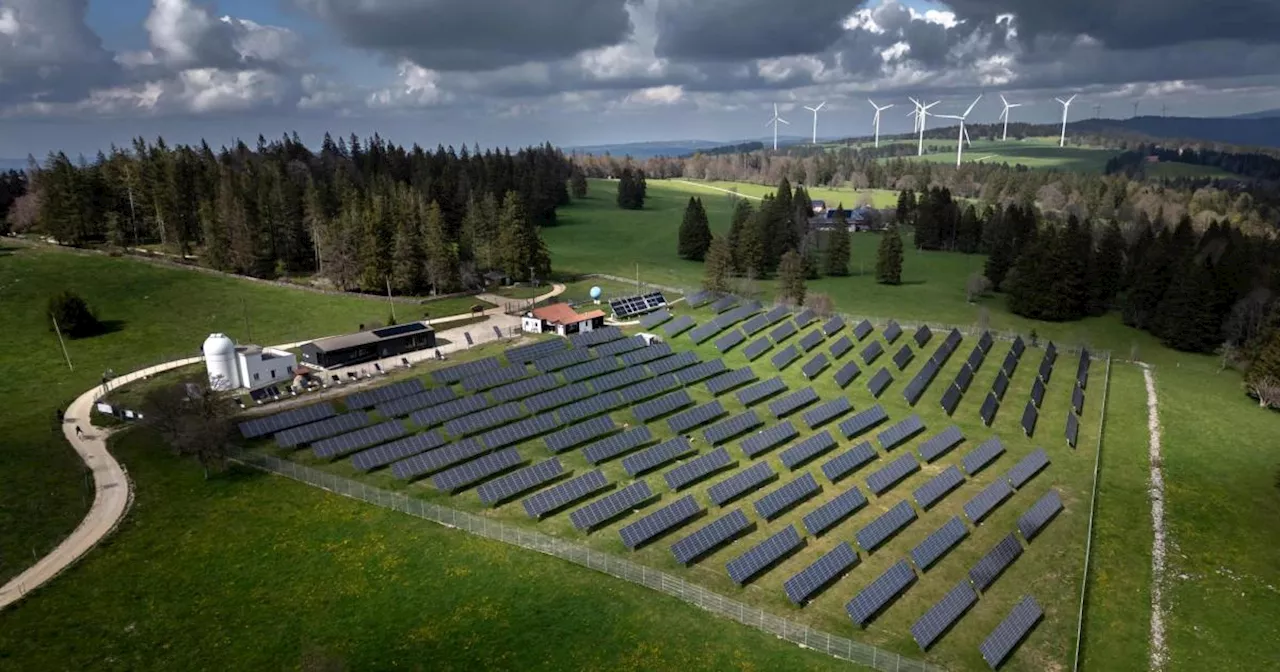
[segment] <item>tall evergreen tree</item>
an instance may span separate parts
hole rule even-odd
[[[1122,317],[1125,324],[1142,329],[1149,329],[1156,326],[1155,318],[1157,309],[1171,281],[1171,272],[1170,265],[1177,262],[1169,252],[1170,234],[1166,229],[1144,249],[1139,248],[1139,260],[1131,275],[1131,285],[1125,295],[1122,305]]]
[[[721,238],[714,238],[711,243],[707,252],[704,266],[703,289],[718,292],[729,292],[733,261],[732,254],[727,241]]]
[[[735,273],[741,273],[745,271],[745,266],[739,256],[743,237],[755,211],[750,202],[744,198],[740,198],[735,201],[727,242],[733,258],[733,269]]]
[[[425,259],[425,274],[437,293],[447,293],[455,290],[460,285],[458,258],[455,245],[449,240],[445,229],[444,216],[439,204],[433,201],[428,207],[422,222],[421,240]]]
[[[781,258],[778,268],[778,298],[785,303],[789,303],[793,305],[802,305],[804,300],[806,291],[804,262],[800,254],[794,250],[789,250]]]
[[[882,235],[878,250],[876,271],[877,282],[881,284],[896,285],[901,284],[901,277],[903,266],[903,243],[896,224],[889,227]]]
[[[1179,350],[1193,352],[1212,352],[1221,342],[1221,317],[1215,312],[1213,298],[1214,288],[1212,275],[1202,262],[1190,259],[1182,263],[1174,273],[1168,289],[1157,309],[1157,330],[1166,346]]]
[[[825,274],[831,276],[847,276],[849,272],[849,261],[851,254],[850,236],[848,232],[848,225],[844,213],[843,205],[841,203],[835,217],[834,229],[829,234],[830,238],[825,257],[824,270]]]
[[[1124,252],[1125,242],[1118,223],[1112,221],[1105,229],[1099,241],[1092,268],[1091,313],[1095,315],[1105,314],[1113,306],[1119,291],[1124,271]]]
[[[707,253],[712,238],[706,213],[699,198],[690,197],[686,207],[683,220],[678,233],[678,253],[681,258],[696,261],[702,261]]]
[[[571,168],[570,179],[570,190],[574,199],[581,199],[586,198],[588,191],[588,184],[585,175],[579,166],[575,163]]]
[[[905,189],[899,192],[895,214],[895,221],[900,226],[904,226],[912,224],[915,213],[916,203],[915,192],[909,189]]]
[[[767,241],[771,231],[771,214],[762,208],[754,212],[744,226],[739,242],[739,246],[734,255],[735,261],[739,266],[741,272],[749,277],[761,277],[767,274],[770,270],[768,254],[769,247]]]

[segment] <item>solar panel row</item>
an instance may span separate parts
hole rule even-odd
[[[475,413],[458,417],[444,423],[444,430],[453,437],[460,437],[479,432],[489,428],[509,422],[525,415],[519,404],[512,402],[484,409]]]
[[[710,307],[713,312],[718,313],[722,313],[739,304],[739,298],[732,295],[725,295],[714,302]]]
[[[858,488],[854,486],[814,510],[803,518],[803,523],[806,529],[810,534],[818,536],[831,528],[866,505],[867,499]]]
[[[596,527],[633,509],[654,496],[647,482],[639,481],[575,510],[570,513],[570,521],[580,531],[588,532]]]
[[[878,455],[868,442],[863,442],[823,464],[822,469],[825,476],[834,483],[847,476],[863,466],[878,458]]]
[[[781,459],[784,465],[790,470],[794,470],[811,460],[831,450],[837,445],[836,441],[826,429],[807,438],[782,452]]]
[[[675,433],[680,434],[716,419],[728,413],[717,399],[712,402],[681,412],[667,419],[667,423],[670,430]]]
[[[551,458],[480,485],[476,490],[483,504],[491,506],[514,497],[520,494],[540,487],[559,477],[565,473],[559,459]]]
[[[965,440],[964,434],[957,426],[952,425],[940,433],[926,440],[919,445],[918,450],[921,457],[927,462],[933,462],[944,455]]]
[[[888,420],[888,414],[880,404],[876,405],[862,411],[840,423],[838,428],[845,439],[851,439],[859,436]]]
[[[751,525],[745,514],[739,509],[726,514],[676,542],[670,548],[677,562],[683,565],[688,565],[715,548],[746,531]]]
[[[799,607],[803,605],[858,564],[858,555],[848,543],[841,543],[800,572],[794,575],[784,583],[784,590],[790,600]]]
[[[497,358],[492,356],[435,370],[430,374],[434,382],[441,384],[455,384],[466,378],[488,370],[499,368],[503,365]]]
[[[609,482],[601,471],[595,470],[574,478],[530,496],[521,502],[528,516],[537,519],[596,493],[609,486]]]
[[[999,437],[992,437],[967,454],[962,459],[962,464],[966,472],[973,477],[984,469],[993,461],[1005,452],[1005,448]]]
[[[813,350],[816,347],[824,340],[824,336],[820,330],[813,330],[805,334],[797,343],[802,350],[806,352]]]
[[[414,412],[409,416],[412,422],[422,427],[431,427],[468,414],[473,413],[488,407],[490,403],[488,399],[482,395],[470,395],[447,402],[427,407]]]
[[[1028,542],[1032,541],[1043,529],[1063,508],[1063,503],[1057,490],[1051,489],[1028,509],[1017,521],[1017,528]]]
[[[546,433],[559,427],[563,424],[555,418],[553,414],[547,413],[498,427],[480,435],[480,439],[485,446],[491,449],[495,449],[507,447]]]
[[[820,404],[804,413],[802,417],[809,429],[815,429],[854,409],[847,397],[837,397],[837,398]]]
[[[695,344],[700,344],[712,338],[722,330],[715,320],[694,328],[689,332],[689,336]]]
[[[940,500],[964,482],[964,476],[956,466],[952,465],[924,484],[913,492],[913,497],[922,510],[927,511]]]
[[[848,336],[842,336],[829,346],[828,351],[833,359],[840,359],[855,346],[853,342]]]
[[[692,495],[682,498],[621,528],[619,532],[623,542],[629,549],[634,550],[652,541],[658,537],[688,522],[704,511]]]
[[[723,448],[718,448],[712,452],[702,455],[669,470],[663,474],[664,479],[671,490],[677,491],[693,484],[719,471],[732,465],[732,459],[727,451]]]
[[[899,339],[903,332],[901,326],[896,321],[891,319],[887,324],[884,331],[884,337],[887,342],[891,344],[895,343]]]
[[[1043,611],[1031,596],[1026,596],[1011,611],[1007,617],[999,624],[979,647],[980,654],[993,670],[998,668],[1001,664],[1024,639],[1043,617]]]
[[[671,313],[665,308],[658,311],[646,315],[640,319],[641,326],[646,329],[651,329],[668,321],[672,318]]]
[[[800,351],[793,343],[772,356],[770,360],[775,369],[782,370],[795,361],[802,355]]]
[[[748,366],[740,368],[709,379],[706,384],[708,391],[717,396],[738,387],[758,380],[758,375]]]
[[[618,327],[612,326],[606,326],[601,328],[597,328],[592,330],[569,335],[570,342],[576,347],[592,347],[615,340],[621,339],[625,336]]]
[[[727,371],[727,367],[721,359],[717,359],[706,362],[700,363],[684,369],[675,372],[676,379],[683,385],[688,386]]]
[[[843,318],[837,315],[832,317],[822,325],[822,331],[825,336],[829,337],[842,329],[845,325]]]
[[[965,503],[963,507],[966,515],[972,523],[976,526],[1009,497],[1013,494],[1013,490],[1005,479],[1001,479],[992,483],[988,487]]]
[[[883,354],[883,347],[879,341],[873,341],[861,351],[860,355],[865,364],[870,365]]]
[[[385,422],[359,429],[351,432],[330,437],[313,443],[312,447],[315,457],[322,459],[327,459],[344,456],[378,444],[383,443],[405,436],[409,432],[400,420],[390,420]]]
[[[603,393],[633,384],[653,376],[644,366],[630,366],[615,372],[607,374],[591,380],[590,384],[597,393]]]
[[[378,405],[375,410],[384,417],[402,417],[408,415],[414,411],[451,401],[457,398],[452,387],[436,387],[407,396],[398,398]]]
[[[885,451],[890,451],[904,443],[925,430],[925,426],[918,415],[914,414],[891,426],[877,435],[878,440]]]
[[[740,403],[748,407],[764,399],[787,390],[787,387],[780,376],[776,376],[738,391],[735,395]]]
[[[534,367],[543,373],[549,373],[596,359],[598,355],[584,348],[559,352],[533,361]]]
[[[577,382],[617,370],[622,367],[620,363],[615,357],[606,357],[592,360],[563,369],[561,373],[568,382]]]
[[[383,444],[358,453],[352,456],[352,463],[354,468],[364,471],[368,471],[388,465],[399,460],[437,448],[445,444],[448,440],[439,429],[409,436],[399,440]]]
[[[322,420],[338,415],[335,407],[329,402],[319,403],[263,417],[245,421],[239,424],[239,429],[243,437],[252,439],[273,434],[282,430],[305,424]]]
[[[622,466],[633,478],[671,462],[694,451],[690,441],[684,437],[680,436],[661,443],[657,445],[626,457],[622,461]]]
[[[916,580],[914,572],[905,560],[899,560],[879,577],[857,594],[846,606],[846,611],[855,624],[864,627],[886,606]]]
[[[596,465],[624,454],[641,446],[653,440],[651,432],[647,426],[642,425],[627,430],[591,444],[583,448],[582,452],[584,456],[591,464]]]
[[[915,353],[909,345],[905,345],[897,351],[893,357],[893,361],[895,365],[900,371],[904,370],[914,359]]]
[[[893,377],[887,368],[882,367],[867,383],[867,387],[870,392],[875,398],[879,398],[885,390],[893,381]]]
[[[638,404],[632,407],[632,412],[640,422],[645,423],[679,409],[693,404],[693,400],[685,390],[681,389],[656,399]]]
[[[717,423],[705,429],[703,433],[705,440],[712,445],[717,445],[762,425],[762,421],[754,410],[750,410]]]
[[[748,336],[752,336],[766,328],[769,324],[767,316],[763,315],[757,315],[748,320],[743,324],[742,329]]]
[[[521,464],[524,460],[515,448],[507,448],[496,453],[485,455],[474,460],[460,464],[432,476],[432,486],[444,492],[455,493],[472,485]]]
[[[696,353],[690,351],[686,351],[678,354],[655,361],[648,364],[648,368],[657,375],[672,373],[681,369],[697,364],[700,360]]]
[[[370,421],[369,415],[363,411],[356,411],[334,416],[312,423],[289,428],[276,433],[274,437],[277,445],[286,448],[295,448],[322,439],[366,426]]]
[[[861,374],[861,370],[853,360],[844,364],[836,373],[834,377],[836,383],[842,389],[847,388],[848,385]]]
[[[559,453],[574,447],[612,433],[618,429],[612,418],[607,415],[593,418],[584,422],[568,427],[545,437],[545,442],[549,450],[554,453]]]
[[[552,338],[550,339],[530,344],[511,347],[504,350],[504,358],[510,363],[523,365],[564,350],[568,347],[568,342],[560,338]]]
[[[773,343],[766,337],[762,337],[749,343],[743,351],[744,356],[751,362],[757,359],[773,347]]]
[[[800,476],[770,492],[754,502],[754,507],[758,515],[766,520],[772,520],[803,501],[817,494],[821,489],[811,473],[805,473]]]
[[[767,568],[796,551],[801,545],[801,539],[794,527],[789,525],[725,564],[727,572],[732,580],[739,585],[744,585]]]
[[[953,516],[950,520],[931,533],[911,551],[912,560],[921,572],[925,572],[944,556],[961,541],[969,535],[968,528],[958,516]]]
[[[717,338],[714,344],[717,351],[721,353],[725,353],[745,341],[746,335],[739,329],[734,329]]]
[[[619,392],[628,403],[636,403],[679,387],[679,383],[673,374],[664,374],[651,379],[623,388]]]
[[[663,328],[667,336],[673,338],[693,328],[696,323],[693,318],[687,315],[682,315],[664,326]]]
[[[520,399],[558,387],[561,383],[554,375],[543,374],[491,389],[490,393],[496,402],[502,403]]]
[[[911,627],[912,636],[923,651],[927,650],[957,621],[977,602],[977,595],[967,581],[962,580],[940,600],[936,603],[918,620]]]
[[[857,340],[860,341],[866,338],[874,329],[870,322],[864,319],[854,328],[854,334]]]
[[[917,345],[917,347],[924,347],[932,337],[932,333],[927,325],[921,325],[915,332],[913,335],[913,339]]]
[[[779,419],[807,405],[818,401],[819,397],[812,387],[807,387],[775,400],[769,403],[769,412]]]
[[[798,431],[790,421],[785,421],[767,429],[758,432],[743,440],[740,445],[743,452],[748,458],[754,458],[798,436]]]
[[[407,380],[351,394],[344,398],[344,403],[349,410],[368,409],[380,404],[421,392],[426,389],[421,379],[417,378]]]
[[[1020,489],[1036,475],[1051,463],[1042,447],[1037,449],[1023,458],[1011,468],[1005,477],[1014,488]]]
[[[638,335],[633,336],[613,341],[596,346],[593,348],[597,355],[603,357],[614,356],[624,354],[647,346],[647,341],[642,337]]]
[[[868,476],[866,480],[867,487],[878,496],[883,494],[909,475],[919,470],[920,466],[914,454],[907,452],[884,467]]]
[[[769,334],[770,339],[776,343],[780,343],[785,340],[798,333],[798,329],[793,322],[788,321],[772,329]]]
[[[1014,534],[1010,533],[987,552],[969,571],[969,577],[975,588],[980,591],[985,592],[994,582],[1023,552],[1022,546]]]
[[[894,536],[918,517],[915,511],[908,501],[904,500],[883,513],[871,522],[856,532],[855,537],[860,547],[865,551],[870,553]]]
[[[579,382],[557,388],[526,398],[523,403],[530,412],[537,413],[590,397],[594,393],[587,384]]]

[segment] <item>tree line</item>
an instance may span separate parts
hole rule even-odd
[[[1154,144],[1139,144],[1137,148],[1123,152],[1108,160],[1104,168],[1107,174],[1124,173],[1131,176],[1142,176],[1150,158],[1163,162],[1173,162],[1217,168],[1247,178],[1276,182],[1280,180],[1280,157],[1258,152],[1227,152],[1204,148],[1167,147]]]

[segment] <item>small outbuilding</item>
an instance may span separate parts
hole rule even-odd
[[[555,333],[561,336],[598,329],[604,326],[605,312],[596,309],[583,314],[578,313],[566,303],[556,303],[531,310],[522,317],[522,330],[529,333]]]
[[[215,333],[208,337],[202,347],[209,379],[213,389],[224,391],[235,389],[255,390],[283,382],[289,382],[294,378],[297,365],[296,356],[291,352],[253,345],[237,345],[225,334]]]
[[[308,365],[318,368],[327,369],[356,364],[397,356],[410,352],[437,347],[434,329],[423,322],[410,322],[346,335],[319,339],[301,346],[302,358]]]

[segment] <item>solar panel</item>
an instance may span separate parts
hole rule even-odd
[[[1011,377],[1015,372],[1019,362],[1019,357],[1012,352],[1009,352],[1006,357],[1002,365],[1001,369],[1007,377]]]
[[[682,498],[621,528],[619,532],[623,543],[631,550],[635,550],[671,530],[681,526],[700,514],[704,510],[691,495]]]
[[[653,376],[644,366],[630,366],[613,373],[607,374],[591,380],[590,385],[597,393],[606,392],[631,385]]]
[[[640,318],[641,326],[646,329],[651,329],[672,319],[672,315],[666,308],[651,313]]]
[[[326,419],[337,415],[337,411],[333,405],[327,402],[322,402],[239,423],[239,429],[243,437],[251,439],[269,435],[293,427]]]
[[[484,409],[475,413],[450,420],[444,424],[444,431],[452,436],[459,437],[479,432],[489,428],[509,422],[525,415],[525,413],[517,403],[508,403]]]
[[[819,353],[803,365],[801,370],[806,379],[812,379],[822,372],[829,364],[829,362],[825,354]]]
[[[773,478],[776,474],[768,463],[761,461],[742,471],[711,486],[707,491],[710,498],[716,505],[721,507],[754,490]]]
[[[1009,497],[1013,494],[1013,490],[1005,479],[1001,479],[994,482],[963,505],[966,516],[976,526]]]
[[[616,317],[625,318],[657,309],[666,305],[665,297],[658,291],[643,295],[612,299],[608,302]]]
[[[504,358],[510,363],[523,365],[564,350],[568,347],[568,341],[558,338],[550,339],[530,344],[510,347],[504,351]]]
[[[809,429],[814,429],[852,410],[853,406],[846,397],[838,397],[838,398],[825,402],[805,412],[802,417]]]
[[[904,345],[893,357],[893,361],[895,365],[900,371],[905,369],[913,360],[916,355],[909,345]]]
[[[770,413],[779,419],[811,403],[818,401],[819,397],[812,387],[807,387],[800,390],[793,392],[770,403],[769,407]]]
[[[593,348],[597,355],[604,357],[620,355],[643,348],[647,346],[647,341],[642,337],[638,335],[633,336],[613,341],[596,346]]]
[[[618,392],[627,403],[633,404],[679,387],[679,383],[673,374],[665,374],[622,388]]]
[[[1009,384],[1009,376],[1002,370],[993,382],[992,389],[992,393],[996,396],[998,400],[1002,400]]]
[[[646,347],[622,354],[620,359],[625,367],[632,367],[666,357],[674,354],[671,348],[668,344],[661,342],[655,342]]]
[[[277,432],[274,437],[277,445],[286,448],[293,448],[332,436],[357,429],[368,425],[370,418],[365,411],[355,411],[344,414],[333,416],[320,421],[294,427]]]
[[[985,359],[985,352],[979,347],[974,347],[966,361],[966,365],[976,373],[980,368]]]
[[[832,317],[822,325],[822,331],[825,336],[829,337],[842,329],[845,325],[843,318],[837,315]]]
[[[823,464],[822,469],[825,476],[834,483],[838,481],[865,465],[878,458],[878,455],[868,442],[863,442]]]
[[[715,301],[710,307],[713,312],[718,313],[722,313],[736,306],[739,302],[738,297],[731,295],[726,295]]]
[[[483,504],[491,506],[543,485],[559,477],[565,473],[558,458],[551,458],[480,485],[476,490]]]
[[[893,377],[887,369],[882,367],[867,383],[867,388],[875,398],[879,398],[887,387],[893,382]]]
[[[917,347],[924,347],[932,337],[932,333],[927,325],[921,325],[915,332],[913,335],[913,339],[917,345]]]
[[[431,372],[432,380],[439,384],[452,384],[457,383],[466,378],[488,370],[497,369],[504,365],[495,357],[486,357],[481,359],[435,370]]]
[[[575,365],[596,359],[596,355],[585,348],[568,350],[537,359],[533,362],[534,368],[543,373],[549,373]]]
[[[525,406],[530,412],[537,413],[564,405],[590,396],[594,393],[587,384],[579,382],[528,397],[523,402]]]
[[[368,409],[382,403],[424,391],[425,387],[422,380],[418,378],[411,379],[372,389],[355,393],[344,398],[344,403],[349,410]]]
[[[625,336],[617,326],[606,326],[601,328],[593,329],[589,331],[582,331],[568,336],[571,343],[576,347],[584,348],[589,347],[593,347],[600,344],[623,338]]]
[[[927,462],[934,462],[965,440],[963,432],[956,426],[952,425],[940,433],[921,443],[918,449],[921,457]]]
[[[957,585],[935,604],[918,620],[911,627],[912,636],[921,648],[926,651],[957,621],[977,602],[977,595],[967,581],[961,580]]]
[[[967,454],[962,459],[962,464],[966,472],[971,476],[978,474],[997,458],[1005,452],[1005,448],[999,437],[992,437]]]
[[[676,542],[671,547],[672,553],[678,563],[688,565],[717,547],[746,531],[751,525],[745,514],[739,509],[724,515]]]
[[[490,393],[495,400],[500,403],[517,400],[558,387],[561,383],[554,375],[543,374],[491,389]]]
[[[855,379],[861,374],[861,369],[857,366],[855,362],[850,361],[841,367],[835,374],[835,381],[841,389],[845,388]]]
[[[985,353],[989,352],[994,342],[992,337],[989,331],[984,331],[979,340],[978,347]]]
[[[955,385],[959,388],[961,392],[966,392],[972,382],[974,375],[973,370],[966,365],[961,365],[961,367],[955,378]]]
[[[799,313],[795,318],[795,322],[799,328],[804,328],[816,320],[817,316],[813,310],[806,308]]]
[[[671,462],[694,451],[690,442],[685,437],[680,436],[634,454],[623,458],[622,465],[629,475],[635,477]]]
[[[568,382],[577,382],[617,370],[622,366],[615,357],[605,357],[566,368],[560,372]]]
[[[802,354],[794,344],[788,346],[771,357],[771,363],[776,370],[781,370],[799,358]]]
[[[694,293],[693,295],[686,297],[686,303],[692,307],[699,307],[718,298],[718,295],[714,292],[704,290]]]
[[[777,488],[754,502],[754,507],[758,515],[766,520],[773,520],[800,503],[817,494],[821,489],[811,473],[804,473],[791,481]]]
[[[1083,411],[1084,397],[1084,392],[1078,383],[1073,389],[1072,400],[1072,406],[1076,415],[1080,415]]]
[[[700,344],[712,338],[722,330],[716,322],[712,321],[697,327],[689,331],[689,336],[695,344]]]
[[[432,486],[444,492],[455,493],[473,484],[491,477],[521,464],[524,460],[514,448],[508,448],[492,454],[486,455],[435,474],[432,478]]]
[[[771,378],[738,391],[735,396],[740,403],[748,407],[764,399],[787,390],[787,386],[779,376]]]
[[[980,654],[993,670],[998,668],[1001,664],[1026,637],[1043,617],[1043,611],[1031,596],[1026,596],[1011,611],[1007,617],[999,624],[979,647]]]
[[[708,380],[706,384],[708,391],[717,396],[747,383],[755,382],[758,378],[754,371],[748,366],[716,376]]]
[[[391,465],[392,474],[398,479],[407,480],[439,470],[484,454],[488,449],[477,439],[471,438],[437,448],[397,461]]]
[[[727,367],[722,360],[718,359],[701,363],[679,371],[675,372],[676,379],[683,385],[690,385],[727,371]]]
[[[943,471],[913,492],[913,497],[922,510],[926,511],[952,491],[964,482],[964,476],[954,464]]]
[[[802,543],[801,539],[794,527],[790,525],[726,563],[726,569],[731,579],[739,585],[744,585],[754,577],[800,548]]]
[[[762,314],[751,318],[744,323],[742,329],[748,336],[752,336],[766,328],[769,324],[767,316]]]
[[[956,328],[952,328],[948,334],[945,342],[952,350],[962,342],[963,337],[960,331]]]
[[[746,335],[739,329],[735,329],[718,338],[715,342],[714,345],[718,352],[725,353],[745,341]]]
[[[667,419],[668,426],[671,431],[680,434],[728,414],[718,400],[714,400],[708,403],[677,414]]]
[[[1010,484],[1016,489],[1020,489],[1036,475],[1051,463],[1043,448],[1038,448],[1023,458],[1010,469],[1006,476]]]
[[[949,521],[930,534],[920,543],[912,549],[911,554],[912,559],[921,572],[925,572],[944,556],[969,534],[968,528],[958,516],[953,516]]]
[[[490,430],[480,436],[482,443],[491,449],[496,449],[514,445],[556,429],[563,425],[552,414],[547,413],[522,420]]]
[[[705,429],[703,433],[705,440],[712,445],[717,445],[762,425],[763,423],[754,410],[749,410],[743,413],[724,420]]]
[[[884,337],[887,342],[891,344],[895,343],[902,334],[903,332],[901,328],[896,321],[890,320],[886,326],[884,333]]]
[[[1083,389],[1087,387],[1089,374],[1089,369],[1090,361],[1083,358],[1077,372],[1077,385]]]
[[[854,334],[857,340],[860,341],[866,338],[874,330],[870,322],[864,319],[854,329]]]
[[[1017,336],[1011,345],[1010,351],[1017,357],[1020,358],[1025,350],[1025,343],[1021,336]]]
[[[878,434],[877,439],[885,451],[890,451],[924,431],[925,427],[919,416],[914,414]]]
[[[798,436],[798,431],[789,420],[765,430],[760,431],[743,440],[740,445],[743,452],[748,458],[754,458],[781,444],[791,440]]]
[[[1000,406],[999,399],[994,392],[989,392],[986,397],[980,410],[980,416],[985,426],[990,427],[994,421],[994,417]]]
[[[610,434],[619,429],[610,416],[605,415],[593,418],[581,423],[573,425],[546,436],[544,440],[549,450],[553,453],[560,453],[579,445]]]
[[[777,326],[769,333],[769,337],[776,343],[780,343],[785,340],[798,333],[798,329],[793,322],[788,321]]]
[[[1056,361],[1057,355],[1057,347],[1051,340],[1047,345],[1045,349],[1045,358],[1049,360],[1051,363]]]
[[[949,416],[953,415],[956,408],[961,398],[962,394],[959,388],[952,384],[947,389],[941,397],[940,404],[945,413]]]
[[[388,421],[314,442],[312,446],[315,457],[322,459],[329,459],[350,454],[372,446],[405,436],[408,432],[404,424],[397,419]]]
[[[813,330],[805,334],[797,343],[802,350],[806,352],[811,351],[825,339],[820,330]]]
[[[765,315],[769,324],[774,324],[785,318],[790,314],[790,310],[785,306],[776,306]]]
[[[1025,406],[1021,421],[1021,426],[1026,436],[1030,437],[1034,434],[1034,430],[1038,419],[1038,411],[1033,402],[1029,400]]]
[[[626,453],[653,440],[651,432],[647,426],[642,425],[634,428],[627,429],[622,432],[591,444],[583,448],[582,452],[584,456],[591,464],[596,465]]]
[[[889,490],[900,481],[919,470],[920,466],[913,453],[905,453],[884,467],[868,476],[866,482],[869,489],[878,496]]]
[[[410,415],[410,421],[422,427],[430,427],[486,408],[491,404],[483,395],[473,395],[418,410]]]
[[[856,532],[855,537],[860,547],[865,551],[870,553],[894,536],[918,517],[908,501],[904,500],[883,513],[867,525]]]
[[[648,368],[655,374],[660,375],[674,372],[687,367],[697,364],[700,360],[696,353],[688,351],[684,351],[673,356],[657,360],[648,364]]]
[[[670,490],[677,491],[695,483],[711,475],[720,470],[732,465],[732,459],[724,448],[718,448],[713,451],[695,458],[679,466],[673,468],[662,474]]]
[[[693,400],[685,390],[681,389],[656,399],[638,404],[632,407],[632,412],[640,422],[645,423],[664,415],[693,404]]]
[[[784,582],[784,590],[790,600],[797,606],[802,606],[825,588],[858,564],[858,555],[848,543],[841,543],[813,563]]]
[[[842,357],[854,347],[853,341],[847,336],[842,336],[829,346],[828,351],[833,359],[839,359]]]
[[[675,337],[693,328],[696,323],[693,318],[687,315],[681,315],[671,322],[662,327],[668,337]]]
[[[759,304],[752,302],[733,309],[717,316],[712,322],[721,330],[726,329],[744,320],[759,311]]]
[[[352,456],[352,464],[354,468],[364,471],[368,471],[385,466],[402,459],[416,455],[441,446],[447,443],[447,439],[440,430],[432,430],[425,433],[412,435],[396,441],[376,446],[358,453]]]
[[[1010,533],[999,542],[969,570],[969,577],[976,589],[985,592],[990,586],[1023,552],[1022,546],[1014,534]]]
[[[855,624],[864,627],[883,609],[916,580],[914,572],[905,560],[900,560],[855,596],[846,606],[846,611]]]
[[[866,365],[870,365],[883,354],[883,347],[879,341],[873,341],[861,351],[860,355]]]
[[[1046,389],[1044,384],[1040,378],[1037,378],[1033,383],[1030,400],[1037,408],[1041,407]]]
[[[1079,422],[1077,416],[1073,413],[1068,413],[1065,430],[1065,437],[1069,446],[1073,449],[1077,447],[1079,428]]]
[[[638,507],[644,502],[652,498],[653,494],[646,481],[638,481],[571,512],[570,519],[573,525],[580,531],[587,532],[600,525]]]
[[[762,337],[750,343],[744,348],[743,353],[749,361],[753,361],[761,356],[773,347],[773,343],[766,337]]]
[[[827,502],[802,518],[806,531],[815,536],[819,536],[866,505],[867,499],[856,486],[854,486]]]
[[[835,440],[827,430],[821,432],[811,436],[782,452],[781,459],[784,465],[789,469],[794,470],[811,460],[831,450],[837,445]]]

